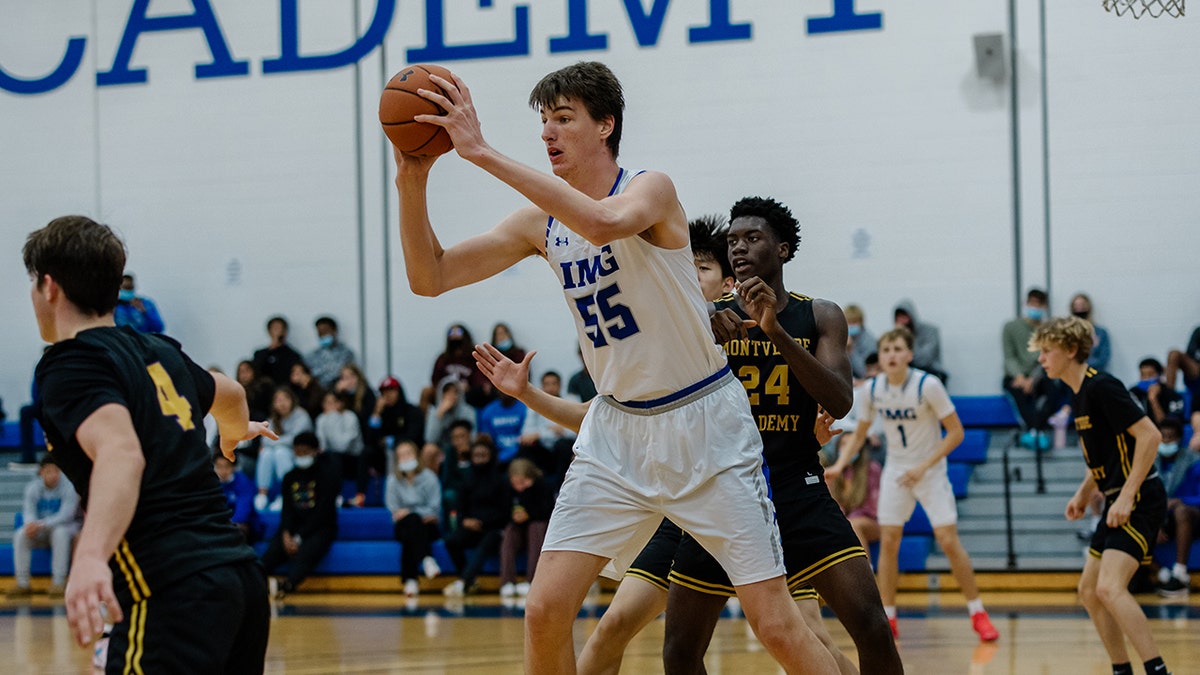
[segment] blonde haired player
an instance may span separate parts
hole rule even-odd
[[[1040,351],[1038,360],[1048,376],[1066,383],[1073,391],[1072,409],[1083,455],[1090,471],[1066,506],[1065,515],[1070,520],[1081,519],[1097,489],[1105,496],[1105,510],[1092,539],[1078,588],[1080,599],[1086,608],[1112,662],[1114,675],[1133,675],[1124,640],[1127,636],[1144,662],[1145,672],[1154,675],[1168,674],[1143,612],[1127,587],[1139,565],[1149,560],[1150,549],[1166,513],[1166,491],[1153,466],[1161,433],[1121,382],[1107,373],[1088,367],[1087,360],[1094,342],[1091,323],[1076,317],[1057,318],[1040,326],[1029,340],[1029,350]]]
[[[946,457],[964,439],[963,427],[942,382],[935,376],[911,367],[913,336],[906,328],[898,328],[882,335],[878,342],[879,363],[883,372],[871,380],[863,414],[849,442],[842,445],[837,462],[826,472],[826,476],[837,475],[849,464],[854,449],[860,447],[876,413],[884,424],[887,441],[887,455],[881,479],[877,511],[881,534],[877,575],[880,592],[894,635],[898,637],[895,600],[898,576],[898,553],[904,525],[911,516],[917,502],[922,504],[933,527],[936,541],[948,559],[954,576],[965,598],[973,628],[984,642],[995,641],[999,636],[982,605],[970,559],[958,536],[956,503],[948,477]]]

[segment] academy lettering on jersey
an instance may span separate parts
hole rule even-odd
[[[756,415],[759,431],[797,432],[801,430],[800,423],[802,416],[797,414],[761,414]]]
[[[620,268],[610,245],[604,245],[598,254],[579,260],[562,262],[558,265],[563,276],[561,281],[564,291],[596,284],[598,280],[608,276],[619,270]]]
[[[781,354],[777,346],[768,339],[754,340],[748,338],[728,341],[723,346],[728,356],[749,357],[780,356]],[[795,342],[806,351],[810,351],[811,338],[795,338]]]

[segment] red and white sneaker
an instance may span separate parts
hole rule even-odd
[[[999,634],[996,628],[994,627],[985,611],[981,611],[971,615],[972,628],[979,634],[981,641],[986,642],[991,642],[999,639]]]
[[[898,626],[898,622],[896,618],[888,618],[889,625],[894,639],[898,639],[899,635]]]

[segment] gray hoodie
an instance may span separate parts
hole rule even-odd
[[[927,371],[933,371],[939,374],[944,373],[941,361],[940,336],[939,328],[932,324],[920,321],[918,314],[912,301],[908,299],[902,299],[897,303],[893,312],[893,317],[896,310],[903,310],[912,318],[912,330],[914,334],[914,341],[912,366]]]

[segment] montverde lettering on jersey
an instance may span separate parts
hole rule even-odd
[[[757,357],[781,355],[778,347],[768,339],[760,340],[752,340],[748,339],[728,340],[723,346],[728,356],[732,357],[736,356]],[[803,349],[808,351],[812,340],[808,338],[795,338],[795,342]]]
[[[449,5],[448,0],[424,0],[424,46],[406,49],[405,60],[410,63],[503,58],[532,55],[530,25],[546,25],[532,21],[530,3],[516,5],[509,11],[493,11],[492,2],[479,1],[478,8]],[[148,34],[161,33],[191,41],[195,31],[200,32],[212,61],[194,65],[195,79],[250,76],[250,60],[236,57],[238,45],[228,43],[212,0],[189,0],[191,11],[168,14],[158,7],[152,15],[149,0],[130,0],[130,9],[110,66],[95,73],[97,87],[148,83],[148,67],[131,67],[138,41]],[[335,69],[355,65],[382,44],[393,24],[398,0],[376,0],[372,17],[366,29],[348,47],[325,53],[301,53],[300,0],[278,0],[278,55],[260,60],[263,75]],[[23,95],[43,94],[64,86],[83,64],[89,36],[47,36],[37,43],[62,54],[51,72],[22,78],[5,70],[0,62],[0,89]],[[588,20],[599,0],[560,0],[566,8],[566,33],[548,36],[546,46],[549,54],[605,51],[609,49],[608,33],[592,31]],[[686,28],[687,44],[697,44],[751,41],[753,21],[734,21],[733,0],[703,0],[708,10],[708,23]],[[810,35],[883,29],[882,12],[858,12],[854,0],[827,0],[828,14],[808,15],[803,30]],[[624,0],[622,6],[639,49],[658,46],[671,0],[653,0],[647,12],[644,1]],[[475,42],[466,41],[448,28],[447,5],[455,17],[464,12],[482,12],[494,25],[493,38]],[[753,6],[763,13],[791,3],[771,3]],[[40,3],[46,12],[58,11],[55,3]],[[39,56],[39,61],[52,62],[52,55]],[[745,16],[749,8],[739,7],[738,15]],[[770,17],[757,16],[757,20],[779,21]],[[315,2],[337,0],[304,0],[311,7]],[[539,5],[537,11],[550,11]]]
[[[1090,420],[1090,417],[1085,415],[1086,416],[1075,417],[1075,426],[1077,431],[1082,431],[1091,429],[1092,427]]]

